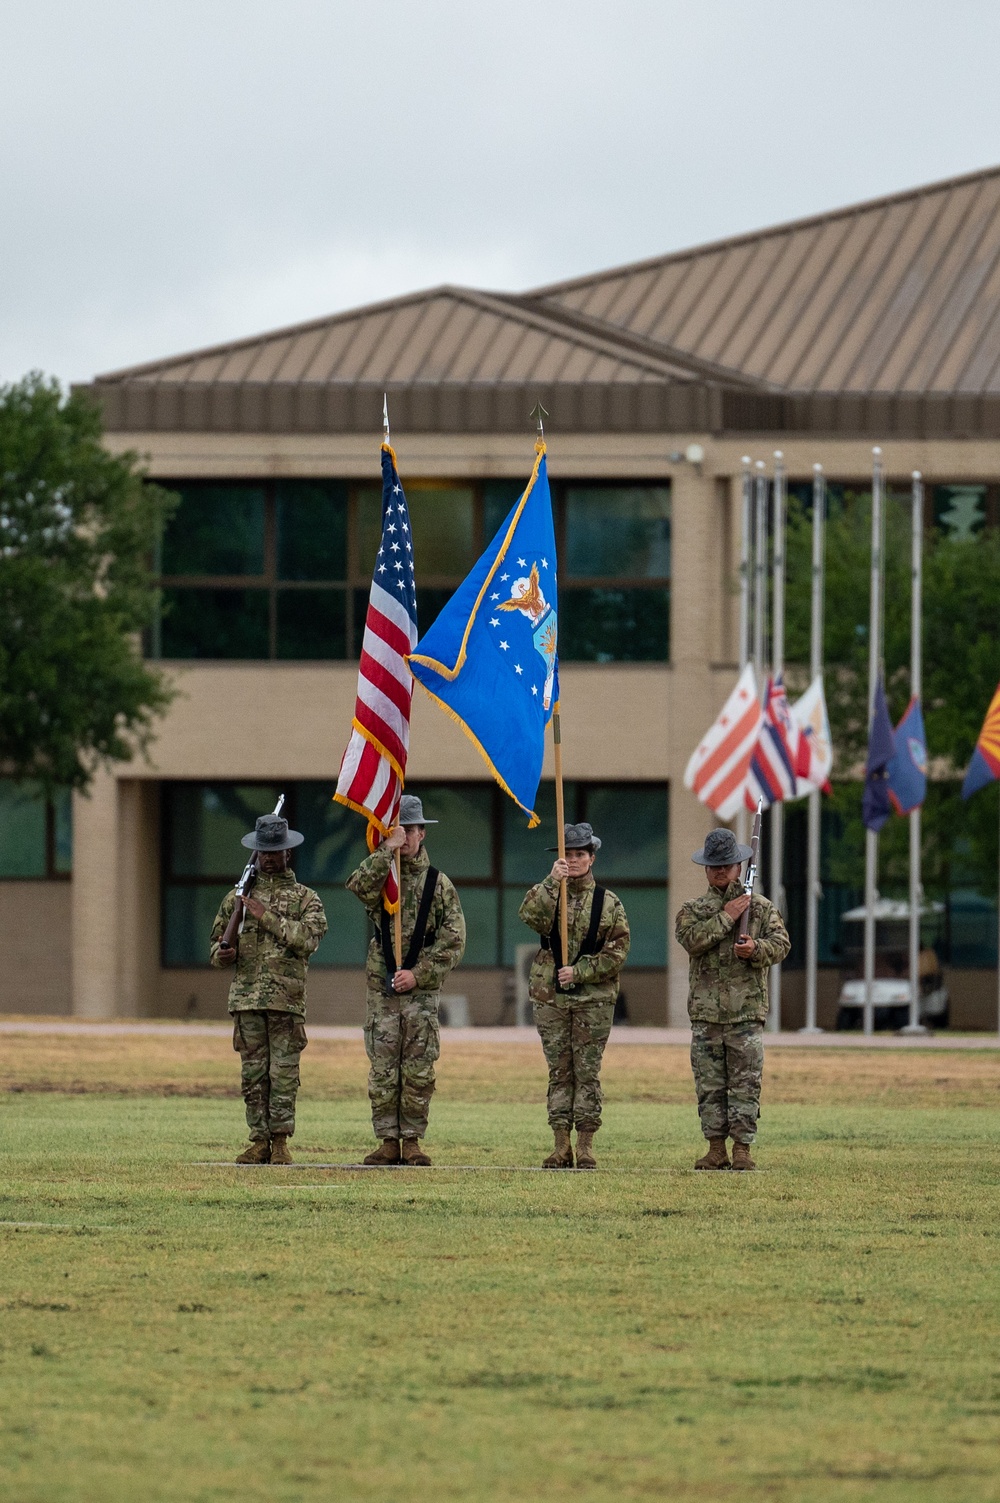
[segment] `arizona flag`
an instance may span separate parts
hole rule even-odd
[[[732,819],[743,804],[750,759],[759,736],[762,717],[753,665],[747,664],[719,716],[689,760],[684,776],[684,785],[723,820]]]
[[[895,730],[895,752],[888,766],[889,797],[893,807],[898,814],[906,815],[922,805],[926,796],[927,770],[926,738],[919,699],[912,697],[905,713]]]
[[[771,804],[796,797],[800,735],[798,727],[790,715],[783,681],[780,675],[775,679],[769,678],[765,694],[761,728],[757,745],[752,755],[745,793],[745,807],[755,811],[760,801],[767,809]]]
[[[826,792],[830,791],[829,781],[832,770],[833,750],[822,675],[817,675],[807,690],[790,708],[791,717],[798,729],[799,737],[796,761],[796,798],[817,789]]]
[[[965,800],[1000,776],[1000,686],[998,686],[989,707],[963,783],[962,796]]]

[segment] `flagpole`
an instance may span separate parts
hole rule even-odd
[[[820,881],[821,811],[821,792],[814,787],[808,795],[807,908],[806,943],[806,1021],[801,1033],[817,1033],[823,1031],[817,1024],[818,934],[819,904],[822,893]],[[826,486],[822,465],[813,465],[812,586],[811,599],[810,682],[814,683],[823,673],[824,661],[824,565]]]
[[[868,727],[870,739],[874,715],[876,693],[882,655],[882,600],[884,480],[881,449],[876,446],[873,450],[869,655]],[[878,833],[866,828],[865,854],[864,991],[864,1034],[870,1037],[874,1032],[874,1012],[875,904],[877,897]]]
[[[776,684],[783,677],[784,661],[785,594],[785,545],[786,479],[782,451],[774,451],[774,477],[772,491],[773,576],[772,589],[772,675]],[[772,804],[770,812],[771,864],[770,899],[784,916],[786,907],[783,879],[783,801],[779,799]],[[770,1003],[767,1024],[768,1031],[777,1032],[781,1027],[781,963],[770,967],[769,982]]]
[[[395,869],[398,902],[393,917],[394,943],[394,952],[397,971],[402,967],[402,891],[401,868],[401,851],[397,848],[392,856]],[[383,392],[383,443],[386,448],[391,447],[389,418],[387,404],[387,393]],[[402,778],[399,786],[402,790]]]
[[[757,461],[756,466],[754,506],[754,588],[753,611],[753,637],[752,648],[758,695],[763,691],[764,675],[766,592],[766,524],[767,482],[764,461]]]
[[[920,942],[920,912],[923,900],[921,876],[921,806],[917,805],[909,814],[909,951],[910,1007],[909,1021],[901,1032],[909,1034],[925,1034],[928,1030],[920,1022],[920,989],[919,966]],[[924,493],[921,472],[912,471],[911,587],[911,697],[919,701],[922,696],[922,561]]]
[[[742,459],[741,510],[741,539],[739,623],[739,667],[741,676],[750,660],[751,581],[753,483],[751,459],[745,455]],[[746,844],[748,811],[741,805],[736,817],[736,835],[739,843]]]

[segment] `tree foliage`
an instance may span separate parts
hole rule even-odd
[[[83,395],[64,396],[56,382],[34,375],[0,390],[0,769],[6,777],[85,789],[99,763],[127,760],[148,743],[154,721],[173,697],[161,674],[143,663],[135,637],[151,620],[157,604],[152,571],[155,541],[174,500],[167,492],[144,483],[135,454],[113,456],[102,446],[99,413]]]

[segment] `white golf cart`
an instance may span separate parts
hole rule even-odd
[[[873,993],[875,1029],[899,1030],[908,1024],[910,996],[909,965],[909,903],[879,898],[875,905],[875,963]],[[920,910],[919,993],[919,1022],[930,1028],[944,1028],[949,1022],[949,996],[933,941],[940,930],[944,904],[927,902]],[[865,993],[864,970],[864,905],[842,914],[844,964],[836,1027],[840,1030],[863,1028]]]

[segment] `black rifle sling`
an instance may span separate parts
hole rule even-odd
[[[603,947],[598,944],[598,933],[603,914],[604,901],[607,889],[595,885],[591,906],[588,929],[582,945],[573,964],[583,955],[594,955]],[[557,991],[563,990],[558,980],[558,971],[563,966],[560,926],[560,900],[557,900],[555,916],[550,934],[541,936],[541,947],[552,951],[556,976],[555,982]]]
[[[426,873],[411,940],[400,969],[412,970],[423,948],[427,934],[427,924],[439,874],[437,870],[430,866]],[[383,905],[380,917],[380,936],[382,952],[386,967],[387,982],[395,973],[397,968],[395,959],[390,916]],[[431,942],[437,936],[432,933]]]

